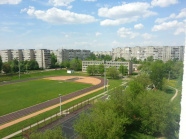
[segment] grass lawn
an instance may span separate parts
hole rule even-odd
[[[88,84],[76,83],[72,82],[56,81],[44,79],[38,79],[36,80],[28,81],[17,83],[5,85],[0,86],[0,104],[1,108],[0,112],[0,116],[28,107],[45,101],[55,98],[59,96],[59,94],[65,95],[91,86],[93,85]]]
[[[43,120],[43,119],[48,117],[54,114],[59,112],[59,108],[59,107],[46,112],[34,117],[21,122],[11,126],[2,130],[0,130],[0,138],[4,137],[12,133],[22,129],[24,127],[26,127],[32,124],[37,122],[38,121]],[[98,91],[83,97],[71,102],[64,105],[62,107],[63,110],[72,106],[78,103],[88,99],[89,98],[93,97],[99,94],[104,92],[104,89],[102,89]],[[109,89],[110,89],[120,86],[123,81],[121,80],[109,79],[109,86],[110,84]],[[22,136],[18,136],[14,138],[18,139],[16,138],[22,138]],[[57,94],[58,96],[58,93]]]
[[[70,75],[87,75],[87,73],[83,73],[81,72],[69,74],[68,75],[67,70],[66,70],[62,69],[64,70],[60,70],[46,71],[42,70],[44,71],[37,70],[39,71],[33,73],[21,74],[21,79],[27,79],[39,77],[55,76]],[[6,81],[10,81],[19,80],[19,75],[12,75],[14,76],[0,77],[0,82]]]

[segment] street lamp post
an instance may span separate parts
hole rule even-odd
[[[61,114],[61,94],[59,94],[60,102],[60,116]]]
[[[20,57],[19,59],[19,80],[20,78]]]
[[[106,62],[104,60],[104,91],[106,91],[106,71],[105,64]]]
[[[107,78],[107,93],[108,91],[108,84],[109,80]]]

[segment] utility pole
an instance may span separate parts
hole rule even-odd
[[[105,64],[105,60],[104,62],[104,91],[106,91],[106,73]]]
[[[61,94],[59,94],[60,102],[60,116],[61,114]]]
[[[19,80],[20,78],[20,57],[19,59]]]
[[[109,80],[107,78],[107,94],[108,92],[108,84]]]

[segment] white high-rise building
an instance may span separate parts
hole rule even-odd
[[[143,61],[148,58],[146,57],[152,56],[154,60],[158,60],[157,59],[161,60],[165,62],[171,59],[174,59],[183,60],[184,56],[184,46],[174,46],[176,47],[170,46],[166,46],[158,47],[150,46],[148,47],[131,47],[113,48],[112,51],[112,57],[114,61],[117,58],[123,58],[127,60],[131,60],[131,58],[136,58],[137,60],[141,60]]]
[[[26,50],[22,50],[23,54],[23,57],[24,61],[29,60],[27,61],[32,60],[34,60],[34,49],[30,49]]]
[[[0,53],[2,60],[3,64],[5,62],[11,61],[12,60],[12,56],[11,49],[7,49],[9,50],[1,50]]]
[[[54,53],[57,57],[57,62],[60,63],[64,61],[69,61],[73,59],[77,58],[81,60],[83,60],[90,56],[90,52],[91,54],[90,50],[83,50],[75,49],[77,50],[73,49],[59,49],[57,50],[51,51],[51,53]]]
[[[32,60],[36,60],[38,63],[40,68],[49,68],[51,64],[50,50],[44,49],[36,50],[32,49],[26,50],[18,49],[20,50],[14,50],[11,49],[7,50],[2,50],[1,49],[0,54],[2,58],[2,62],[4,62],[2,63],[10,61],[14,59],[16,59],[21,61],[25,60],[23,61],[29,60],[27,61]]]
[[[12,60],[15,59],[17,59],[19,61],[23,61],[24,59],[23,58],[23,54],[22,49],[17,49],[19,50],[11,50]]]
[[[51,66],[51,63],[50,50],[45,49],[42,49],[38,50],[34,50],[35,58],[35,59],[38,63],[40,68],[45,68],[43,69],[48,68]]]

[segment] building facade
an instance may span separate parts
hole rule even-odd
[[[9,49],[7,50],[2,50],[1,49],[0,54],[2,58],[2,62],[4,62],[2,63],[10,61],[14,59],[20,60],[21,61],[32,60],[36,60],[38,62],[39,66],[39,68],[49,68],[51,65],[51,63],[50,50],[44,49],[36,50],[32,49],[26,50],[21,49],[15,50]]]
[[[73,59],[77,58],[81,60],[85,60],[86,58],[90,56],[91,53],[90,50],[86,50],[74,49],[57,49],[59,50],[54,50],[50,52],[53,53],[57,56],[57,62],[60,63],[65,61],[69,61]]]
[[[50,50],[45,49],[41,49],[39,50],[34,50],[34,58],[38,63],[40,68],[45,68],[43,69],[47,68],[50,68],[51,64],[51,61]]]
[[[124,47],[120,48],[120,47],[112,49],[112,57],[114,61],[117,58],[123,58],[127,60],[131,60],[132,58],[136,58],[137,60],[141,60],[143,61],[148,58],[146,57],[152,56],[154,60],[161,60],[165,62],[172,59],[177,59],[183,61],[184,57],[184,51],[185,47],[183,46],[174,46],[176,47],[170,46],[155,47],[153,46],[146,47],[142,47],[136,46],[138,47]]]
[[[82,61],[82,72],[87,72],[87,67],[90,65],[97,65],[104,64],[105,66],[105,68],[114,67],[116,67],[118,70],[121,65],[122,65],[127,67],[129,76],[131,73],[132,75],[132,68],[133,70],[132,63],[133,62],[127,62],[113,61],[105,61],[105,64],[104,61]]]
[[[110,51],[94,51],[93,54],[95,54],[97,56],[103,55],[107,55],[112,56],[112,52]]]

